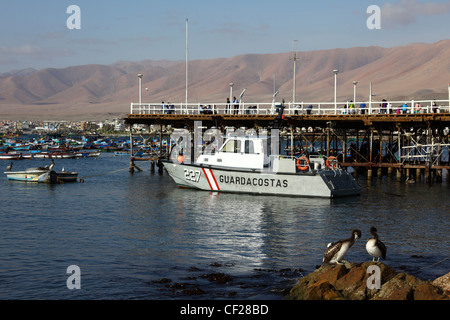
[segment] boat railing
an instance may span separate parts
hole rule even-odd
[[[410,100],[408,101],[360,101],[354,102],[350,101],[340,102],[307,102],[285,103],[284,115],[299,115],[360,115],[383,114],[413,114],[436,113],[450,113],[450,105],[449,100]],[[150,114],[162,114],[193,115],[209,114],[228,115],[277,115],[280,103],[254,103],[242,102],[238,104],[216,103],[158,103],[131,103],[130,109],[130,113],[143,115]]]

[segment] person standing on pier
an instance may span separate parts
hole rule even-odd
[[[435,100],[433,100],[432,107],[432,111],[433,113],[437,113],[438,110],[437,105]]]
[[[228,113],[231,114],[231,109],[230,100],[231,99],[227,98],[226,106],[226,110],[225,113],[228,114]]]
[[[414,113],[418,114],[419,113],[421,112],[421,105],[420,103],[416,103]]]
[[[233,97],[234,113],[234,114],[238,114],[239,112],[239,102],[237,98],[235,97]]]
[[[389,113],[387,111],[387,107],[388,105],[385,98],[384,100],[383,98],[382,103],[381,105],[382,109],[381,113],[385,114]]]
[[[365,113],[366,104],[365,103],[361,103],[360,106],[361,110],[361,114],[364,115]]]
[[[408,106],[406,102],[405,102],[402,107],[402,113],[405,114],[407,113]]]

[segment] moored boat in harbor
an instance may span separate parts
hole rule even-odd
[[[56,172],[58,182],[61,183],[69,182],[73,182],[77,181],[78,176],[78,172],[67,172],[63,170],[64,171]]]
[[[164,166],[170,175],[179,186],[211,191],[290,196],[315,197],[323,197],[330,198],[356,195],[360,194],[360,188],[352,175],[340,168],[335,157],[326,157],[319,155],[297,157],[267,154],[267,139],[254,137],[229,137],[215,154],[202,155],[192,164],[185,163],[182,156],[175,160],[162,160]]]
[[[4,153],[0,154],[0,160],[20,160],[22,157],[21,153]]]
[[[28,168],[24,170],[18,171],[8,171],[4,172],[9,180],[28,182],[47,183],[51,184],[56,183],[73,182],[77,180],[78,172],[67,172],[63,170],[60,172],[53,171],[54,163],[52,163],[48,166],[42,167]]]

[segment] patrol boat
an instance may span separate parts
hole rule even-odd
[[[218,151],[213,154],[200,155],[194,163],[184,163],[183,157],[179,155],[178,160],[161,160],[164,166],[169,174],[180,187],[192,188],[217,192],[225,192],[290,196],[309,197],[322,197],[329,198],[358,195],[361,189],[351,174],[340,168],[336,158],[316,155],[297,157],[277,155],[267,155],[267,138],[255,137],[236,136],[228,137]]]

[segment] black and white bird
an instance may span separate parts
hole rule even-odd
[[[340,240],[334,243],[329,243],[323,257],[323,263],[335,263],[340,264],[347,263],[343,259],[347,252],[353,245],[361,236],[361,231],[357,229],[352,231],[350,238],[346,239]]]
[[[370,233],[373,237],[374,238],[370,238],[366,244],[366,249],[369,254],[373,257],[372,261],[375,262],[375,258],[378,258],[377,262],[379,262],[380,258],[385,259],[386,255],[387,249],[385,245],[378,237],[377,230],[374,226],[370,228]]]

